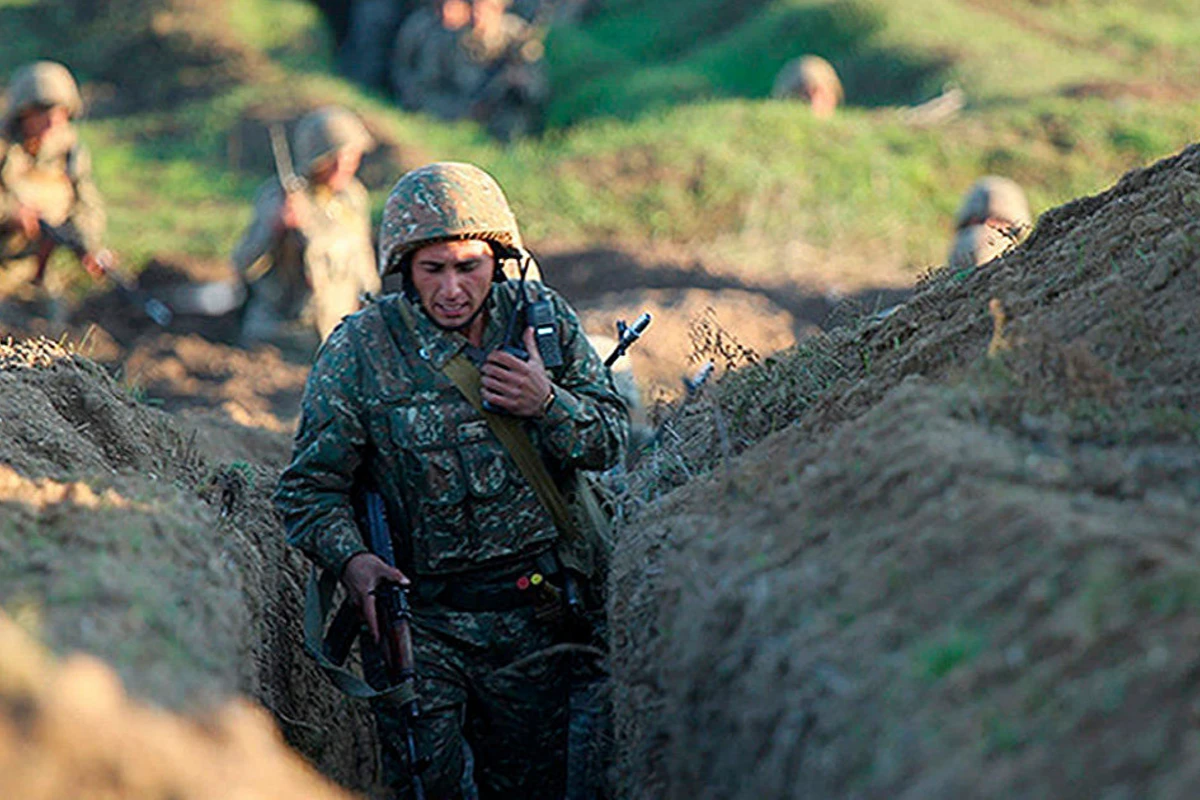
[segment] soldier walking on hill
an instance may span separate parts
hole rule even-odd
[[[809,104],[815,116],[823,119],[832,117],[844,98],[842,85],[833,65],[819,56],[807,55],[787,62],[776,76],[770,97],[777,99],[799,99]]]
[[[955,226],[956,232],[948,259],[949,265],[954,268],[968,268],[983,265],[1024,241],[1032,230],[1032,218],[1028,202],[1022,188],[1009,178],[987,176],[977,181],[967,192],[956,216]]]
[[[67,68],[55,62],[41,61],[23,66],[15,72],[8,88],[8,107],[0,121],[0,266],[6,262],[26,262],[29,266],[29,279],[36,285],[42,284],[50,257],[58,244],[68,242],[92,277],[102,277],[102,238],[106,227],[102,200],[92,180],[90,157],[71,122],[83,109],[77,85]]]
[[[387,582],[411,585],[415,661],[422,714],[414,724],[418,753],[429,762],[420,776],[429,797],[562,798],[566,770],[569,667],[551,650],[568,636],[570,586],[594,601],[604,577],[571,552],[580,542],[545,499],[559,490],[526,476],[531,457],[560,489],[571,486],[579,470],[601,470],[617,464],[627,439],[628,414],[604,365],[589,344],[571,307],[545,286],[504,280],[501,261],[526,259],[515,217],[495,180],[471,164],[438,163],[410,172],[395,185],[385,208],[378,258],[385,287],[400,289],[342,322],[319,352],[306,388],[292,462],[282,475],[275,497],[291,542],[340,579],[377,631],[371,593]],[[368,551],[356,525],[351,497],[364,484],[383,495],[398,569]],[[385,771],[398,796],[408,796],[411,774],[394,705],[376,707]],[[521,327],[522,289],[549,303],[553,342],[540,350],[532,328]],[[510,330],[524,342],[526,361],[503,349]],[[542,355],[560,351],[561,366],[546,367]],[[479,401],[490,403],[497,414],[483,415]],[[501,433],[517,431],[525,449]]]
[[[272,340],[286,324],[302,317],[310,319],[323,339],[344,316],[358,310],[361,292],[377,292],[379,284],[372,251],[368,193],[355,176],[364,153],[374,142],[357,117],[342,108],[328,107],[307,114],[295,126],[296,185],[283,186],[284,175],[264,183],[256,198],[254,218],[234,251],[232,261],[249,285],[249,297],[243,318],[242,337],[245,342]]]

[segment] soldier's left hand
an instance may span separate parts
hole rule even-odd
[[[508,353],[498,350],[491,352],[481,368],[483,399],[515,416],[526,417],[540,416],[552,389],[552,385],[536,345],[532,328],[525,328],[524,345],[529,354],[529,361],[524,361]]]

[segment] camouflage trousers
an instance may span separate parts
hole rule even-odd
[[[420,773],[428,798],[520,798],[527,800],[564,797],[566,775],[570,678],[568,662],[556,657],[539,658],[535,655],[560,641],[556,629],[534,618],[532,607],[500,612],[463,612],[415,609],[414,646],[422,713],[414,728],[418,756],[429,763]],[[411,797],[411,774],[406,752],[404,728],[394,706],[379,701],[374,704],[384,778],[398,799]]]

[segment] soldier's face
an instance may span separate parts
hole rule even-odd
[[[504,5],[498,0],[476,0],[472,5],[472,26],[478,30],[487,30],[497,24],[504,14]]]
[[[360,166],[363,153],[361,149],[356,147],[344,147],[322,162],[313,171],[311,177],[313,182],[325,185],[336,192],[346,189],[350,184]]]
[[[19,118],[19,124],[25,147],[31,152],[35,152],[37,148],[52,132],[63,129],[70,124],[70,115],[67,108],[60,106],[48,107],[34,106],[21,112]]]
[[[472,5],[464,0],[446,0],[442,4],[440,9],[443,28],[447,30],[460,30],[470,23],[472,18]]]
[[[490,291],[495,261],[491,245],[483,240],[462,240],[444,242],[426,246],[416,251],[412,261],[412,282],[422,306],[433,320],[442,327],[455,328],[467,322],[486,300]],[[478,316],[479,329],[482,330],[482,318]]]

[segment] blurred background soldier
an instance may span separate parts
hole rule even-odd
[[[485,124],[490,134],[503,141],[539,130],[549,87],[544,70],[540,25],[532,25],[508,11],[508,0],[476,0],[472,5],[459,0],[439,0],[432,9],[414,13],[400,30],[393,54],[392,89],[405,109],[425,111],[447,120],[471,118]]]
[[[986,264],[1026,239],[1032,229],[1032,218],[1029,205],[1024,192],[1017,183],[1008,178],[988,176],[976,181],[965,195],[956,217],[956,233],[948,260],[949,265],[955,268],[967,268]]]
[[[829,62],[819,56],[807,55],[788,62],[782,67],[775,80],[771,95],[774,99],[801,99],[810,105],[815,116],[822,119],[831,117],[844,99],[843,87],[835,70]]]
[[[472,23],[468,33],[461,38],[461,45],[477,75],[473,80],[470,115],[487,126],[489,132],[502,142],[539,131],[549,90],[543,58],[544,19],[552,7],[543,4],[533,25],[509,11],[510,0],[473,0]]]
[[[457,74],[456,52],[459,32],[471,25],[471,5],[465,0],[434,0],[431,4],[413,13],[400,28],[392,54],[390,77],[392,90],[402,107],[411,111],[424,111],[444,119],[454,119],[465,115],[466,107],[463,97],[470,89],[466,79]]]
[[[356,116],[342,108],[328,107],[307,114],[295,125],[295,169],[300,177],[291,187],[287,174],[270,180],[261,188],[256,199],[254,219],[234,251],[232,262],[248,283],[250,292],[243,319],[242,338],[247,342],[270,340],[285,332],[287,323],[301,318],[315,325],[322,339],[348,314],[359,309],[361,292],[377,292],[379,285],[371,241],[368,193],[355,176],[364,153],[375,143]]]
[[[102,239],[105,229],[105,217],[101,198],[92,181],[90,155],[79,142],[71,120],[80,114],[83,105],[76,83],[67,68],[55,62],[41,61],[23,66],[14,73],[8,89],[8,107],[0,121],[0,265],[18,261],[10,272],[20,280],[29,279],[36,285],[42,284],[49,258],[58,244],[65,244],[79,256],[83,264],[93,278],[102,276]]]

